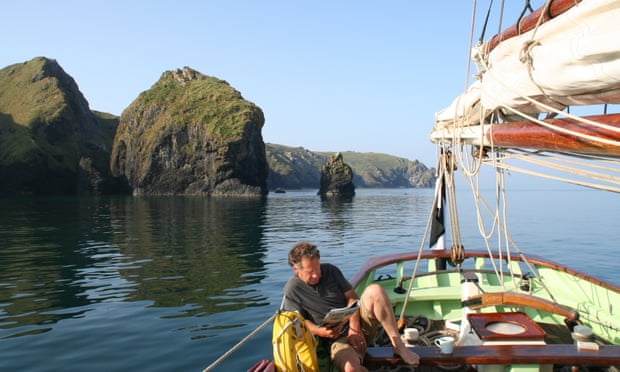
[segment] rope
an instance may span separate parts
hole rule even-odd
[[[496,226],[498,230],[498,250],[499,256],[497,261],[501,264],[511,261],[511,246],[515,249],[516,253],[521,257],[523,262],[534,275],[542,287],[547,293],[552,301],[556,301],[551,291],[517,244],[512,238],[508,231],[506,193],[504,185],[504,180],[505,158],[498,153],[491,161],[496,169],[496,205],[494,211],[479,193],[478,183],[474,184],[472,180],[475,177],[463,177],[473,191],[477,214],[477,221],[480,234],[485,244],[490,257],[492,257],[492,246],[490,240],[494,234]],[[481,211],[481,205],[485,208],[494,221],[490,232],[486,234],[483,218]],[[501,283],[503,283],[503,270],[499,269],[494,260],[489,260],[495,272],[496,277],[501,278]],[[512,278],[514,288],[518,287],[512,266],[508,265],[507,266]],[[502,255],[504,248],[506,251],[507,261],[503,260]],[[500,210],[502,214],[501,220],[499,214]],[[502,244],[502,236],[505,243],[506,244]]]
[[[514,154],[514,158],[537,165],[560,171],[582,177],[598,181],[620,186],[620,177],[609,173],[605,173],[593,170],[579,169],[572,165],[565,165],[559,164],[543,159],[544,155],[540,154],[541,159],[531,157],[538,154],[526,154]],[[617,173],[619,170],[617,169],[601,167],[591,167],[594,168],[603,169],[609,172],[613,172]],[[550,157],[556,161],[560,161],[564,159],[558,157]],[[571,163],[568,159],[564,163]]]
[[[563,177],[555,176],[543,173],[525,169],[518,167],[505,164],[503,168],[507,170],[510,170],[543,178],[545,178],[571,184],[597,189],[611,192],[620,193],[620,188],[616,187],[600,185],[595,183],[575,180]]]
[[[442,185],[441,184],[443,177],[439,176],[438,179],[439,184],[437,185],[434,199],[433,206],[430,211],[422,241],[421,242],[416,261],[411,277],[409,285],[404,299],[403,304],[398,322],[398,326],[399,330],[405,327],[405,314],[408,303],[409,298],[413,288],[414,280],[416,276],[419,265],[424,248],[425,243],[428,236],[433,217],[438,203],[440,202]],[[438,167],[438,173],[442,173],[441,166],[441,161]],[[442,150],[438,150],[438,152]]]
[[[451,258],[455,264],[459,265],[463,262],[464,258],[463,246],[461,238],[460,227],[458,216],[454,179],[454,165],[452,154],[444,154],[442,158],[442,163],[446,186],[446,202],[450,220],[451,234],[453,244],[451,247]]]
[[[507,171],[514,171],[573,184],[620,193],[620,167],[617,159],[567,153],[553,156],[540,152],[517,151],[495,148],[494,143],[485,139],[485,128],[505,122],[501,114],[516,115],[553,131],[596,143],[620,147],[620,140],[611,134],[607,139],[573,131],[541,120],[536,117],[501,102],[492,102],[492,108],[485,109],[481,104],[461,109],[462,95],[457,98],[452,123],[443,125],[452,127],[452,131],[442,131],[442,138],[436,141],[445,153],[451,153],[452,157],[442,156],[441,161],[446,189],[446,206],[449,212],[451,234],[453,239],[452,258],[457,264],[463,250],[454,189],[454,178],[450,170],[456,162],[461,169],[467,183],[473,192],[476,208],[478,228],[490,255],[495,248],[499,253],[498,260],[490,260],[500,282],[504,285],[504,271],[500,267],[505,263],[512,276],[512,286],[519,288],[514,271],[526,269],[509,264],[516,252],[554,302],[554,297],[534,266],[525,256],[508,232],[507,194],[505,187],[505,175]],[[566,105],[555,101],[541,88],[532,75],[533,57],[532,50],[538,45],[537,34],[551,3],[547,0],[534,28],[521,50],[521,59],[527,66],[527,72],[532,84],[538,87],[542,95],[538,100],[522,94],[499,78],[489,65],[488,55],[479,44],[469,56],[471,61],[473,53],[479,70],[477,77],[481,82],[485,76],[496,80],[502,87],[549,116],[561,115],[566,118],[614,133],[620,133],[620,128],[573,115],[565,111]],[[479,181],[481,164],[492,166],[496,170],[495,205],[492,209],[480,194]],[[476,123],[482,127],[476,140],[486,148],[480,148],[470,145],[461,136],[465,126]],[[544,173],[509,165],[508,160],[522,161],[574,176],[570,178],[556,175],[552,172]],[[491,218],[490,228],[485,225],[485,207]],[[408,298],[418,266],[417,261],[405,303]],[[468,92],[470,64],[468,64],[465,91]],[[491,242],[497,232],[497,247]],[[528,1],[523,11],[531,8]],[[470,33],[470,52],[473,38]],[[588,163],[575,160],[584,158]],[[472,13],[472,30],[475,17]],[[469,150],[476,149],[478,154]]]
[[[212,370],[219,364],[242,346],[252,337],[268,324],[273,321],[278,312],[276,312],[269,318],[263,323],[239,342],[226,352],[210,365],[203,370],[203,372],[208,372]]]

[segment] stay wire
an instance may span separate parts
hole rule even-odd
[[[226,352],[210,365],[203,370],[203,372],[208,372],[210,371],[231,355],[247,342],[247,341],[275,319],[275,318],[283,309],[284,304],[285,300],[285,296],[283,296],[279,309],[269,318],[239,342]]]
[[[431,226],[433,217],[437,206],[440,201],[442,184],[444,180],[442,174],[441,159],[438,168],[438,177],[433,205],[429,214],[424,234],[418,252],[418,256],[412,272],[410,281],[400,314],[399,321],[399,325],[404,324],[405,318],[405,314],[409,298],[413,288],[414,280],[417,274],[417,272],[426,241],[429,237],[429,233]]]
[[[224,360],[230,356],[248,341],[252,337],[271,322],[272,322],[280,310],[278,310],[270,317],[263,323],[239,342],[226,352],[210,365],[203,370],[203,372],[207,372],[211,371]]]

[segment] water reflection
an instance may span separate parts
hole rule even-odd
[[[0,332],[3,338],[12,336],[45,332],[51,329],[48,325],[68,316],[79,316],[88,310],[82,307],[88,304],[88,300],[81,296],[82,289],[73,284],[75,268],[92,264],[92,260],[76,252],[75,247],[79,239],[80,226],[75,217],[67,218],[74,211],[65,199],[24,198],[8,201],[3,199],[0,211],[0,288],[0,327],[5,328],[28,327],[14,332]],[[60,314],[55,312],[66,308],[67,303],[79,310]]]
[[[344,236],[351,227],[352,220],[351,218],[351,214],[354,204],[354,200],[353,196],[347,197],[340,196],[342,197],[321,197],[321,213],[326,219],[326,225],[325,227],[332,242],[341,241]]]
[[[135,267],[118,269],[122,276],[128,278],[140,278],[140,287],[131,295],[130,300],[151,299],[155,301],[154,306],[178,306],[193,304],[199,306],[187,311],[189,316],[201,311],[206,314],[243,307],[258,300],[238,287],[258,282],[264,277],[262,259],[265,249],[261,244],[264,215],[264,200],[230,199],[220,200],[188,197],[184,198],[137,198],[121,200],[110,208],[112,221],[121,220],[112,241],[121,248],[124,255],[141,259],[141,264]],[[221,300],[228,297],[227,303]]]
[[[98,303],[107,302],[147,301],[151,307],[171,307],[178,311],[170,317],[199,316],[256,306],[265,300],[250,287],[264,278],[264,262],[265,248],[262,244],[265,200],[256,199],[232,199],[218,200],[195,197],[123,198],[29,198],[0,201],[0,339],[50,331],[55,323],[63,319],[81,317]]]

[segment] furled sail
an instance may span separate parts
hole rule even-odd
[[[525,17],[484,43],[472,48],[472,59],[477,68],[476,80],[448,106],[435,115],[435,124],[429,138],[441,147],[441,151],[452,151],[469,173],[474,174],[481,164],[487,164],[497,169],[513,170],[562,181],[620,192],[620,116],[615,105],[620,104],[620,37],[620,0],[547,0],[544,6]],[[538,168],[534,171],[508,164],[508,160],[518,160]],[[539,172],[540,166],[567,174],[568,177]],[[567,155],[571,157],[588,157],[589,162],[569,162],[564,159]],[[478,154],[474,159],[468,159],[463,145],[472,146],[471,154]],[[592,164],[592,160],[606,163]],[[617,112],[607,112],[614,107]]]
[[[531,115],[550,111],[550,107],[561,111],[564,106],[620,103],[620,40],[617,36],[620,30],[620,0],[590,0],[578,3],[559,16],[541,24],[529,31],[502,41],[491,49],[490,42],[496,43],[496,39],[474,48],[473,57],[479,69],[478,78],[465,93],[455,99],[451,105],[436,115],[436,129],[453,125],[464,126],[477,124],[493,112],[499,112],[506,116],[514,115],[514,110]]]

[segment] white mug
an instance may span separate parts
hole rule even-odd
[[[435,345],[439,346],[440,348],[440,352],[443,354],[450,354],[453,352],[455,341],[454,337],[449,336],[445,336],[439,338],[435,340]]]
[[[417,328],[405,328],[404,331],[404,336],[405,340],[409,343],[414,343],[418,341],[419,336],[419,332]]]

